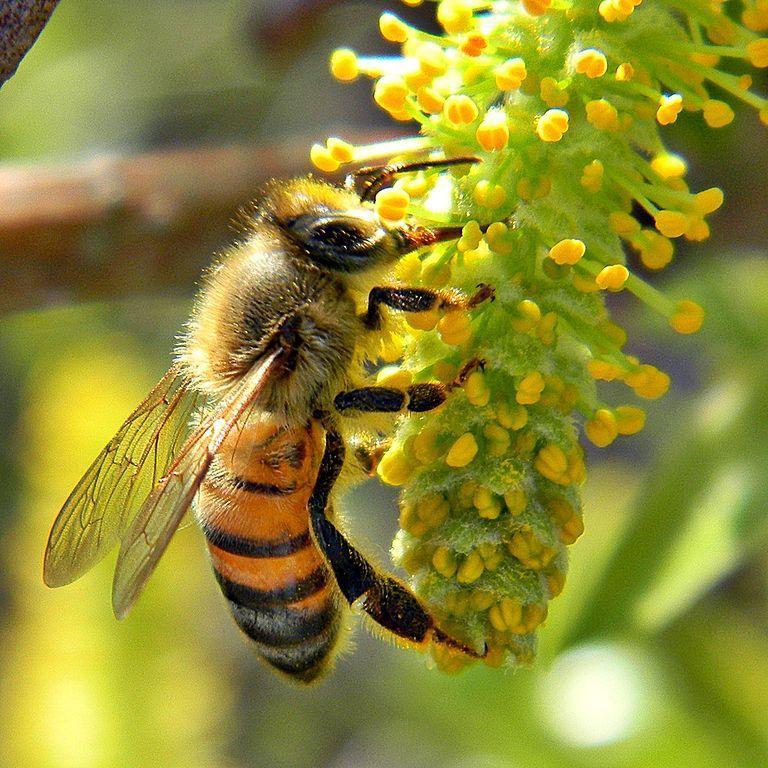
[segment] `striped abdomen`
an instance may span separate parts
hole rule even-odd
[[[310,536],[307,504],[316,478],[323,445],[323,429],[317,424],[288,430],[270,422],[260,421],[232,431],[216,458],[201,488],[198,516],[208,543],[215,574],[240,628],[256,643],[258,653],[272,666],[303,681],[309,682],[322,672],[338,638],[341,620],[337,588],[330,572]]]

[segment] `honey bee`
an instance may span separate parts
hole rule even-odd
[[[270,666],[305,684],[326,672],[338,648],[348,606],[357,606],[402,645],[424,648],[431,642],[477,658],[484,654],[442,631],[424,604],[399,580],[379,573],[345,537],[333,512],[332,491],[345,462],[346,447],[339,420],[363,413],[425,412],[440,405],[475,362],[452,384],[418,383],[404,389],[360,385],[364,350],[381,326],[381,306],[406,313],[474,306],[492,296],[492,290],[482,285],[473,297],[377,283],[400,256],[433,243],[459,237],[460,228],[430,229],[410,223],[386,227],[377,217],[369,201],[400,172],[475,162],[475,158],[455,158],[441,161],[361,169],[342,188],[311,178],[269,182],[257,199],[248,236],[216,262],[207,273],[175,363],[112,438],[75,487],[52,526],[44,558],[44,582],[55,588],[78,578],[120,543],[111,596],[116,617],[127,616],[192,502],[206,540],[214,572],[237,624]],[[352,293],[363,289],[367,295],[367,306],[359,312]],[[374,467],[377,452],[357,454]]]

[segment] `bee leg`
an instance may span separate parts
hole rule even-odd
[[[326,444],[317,480],[308,504],[313,537],[333,572],[338,587],[350,605],[358,604],[373,620],[407,644],[423,648],[433,641],[475,658],[481,658],[485,655],[452,638],[437,627],[434,619],[425,607],[405,585],[392,577],[380,575],[358,550],[354,548],[328,518],[326,513],[329,496],[344,463],[345,447],[342,438],[334,428],[326,423]]]
[[[411,163],[390,164],[375,166],[367,166],[357,169],[347,176],[345,180],[345,188],[358,192],[363,202],[372,200],[380,189],[390,184],[395,176],[403,173],[414,172],[436,168],[443,168],[457,165],[472,164],[480,162],[479,158],[472,156],[462,156],[448,159],[419,161]]]
[[[370,413],[398,412],[404,409],[418,413],[433,410],[441,405],[452,390],[463,386],[471,372],[479,368],[484,368],[485,362],[478,358],[472,358],[462,366],[455,379],[448,384],[437,382],[414,383],[405,390],[380,386],[369,386],[341,392],[334,397],[334,407],[340,412],[352,411]]]
[[[352,454],[355,464],[359,470],[369,477],[375,477],[378,465],[391,444],[391,438],[380,437],[378,438],[368,438],[353,440],[352,448],[353,448]]]
[[[478,284],[476,293],[467,298],[454,293],[442,292],[426,288],[379,286],[372,288],[368,296],[368,307],[363,319],[364,325],[373,330],[378,329],[381,323],[380,308],[383,305],[398,311],[411,312],[425,312],[436,308],[455,309],[472,309],[487,300],[495,300],[495,289],[487,284]]]

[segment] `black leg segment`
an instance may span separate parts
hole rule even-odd
[[[457,293],[441,292],[426,288],[387,286],[380,286],[372,288],[368,297],[368,307],[363,319],[366,326],[374,330],[380,328],[380,307],[383,305],[398,311],[411,312],[425,312],[434,308],[449,309],[472,309],[487,300],[493,300],[495,296],[494,288],[485,284],[479,284],[475,294],[468,298],[464,297]]]
[[[406,391],[387,387],[370,386],[339,393],[334,400],[334,406],[340,412],[352,411],[373,413],[398,412],[405,408],[412,412],[422,412],[432,410],[442,404],[446,398],[446,387],[439,383],[422,383],[410,386]]]
[[[475,658],[483,658],[481,654],[451,638],[435,626],[434,619],[422,604],[403,584],[391,577],[379,575],[361,553],[355,549],[327,517],[329,495],[344,463],[345,447],[342,438],[335,429],[327,425],[325,449],[316,484],[309,501],[310,521],[315,540],[329,564],[341,592],[351,605],[358,601],[363,610],[381,626],[408,643],[424,646],[430,641],[445,645]]]

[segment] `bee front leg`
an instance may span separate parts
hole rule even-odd
[[[443,632],[427,609],[405,585],[392,577],[380,575],[359,551],[353,547],[329,519],[327,515],[329,496],[344,463],[345,447],[342,438],[335,429],[327,425],[325,448],[317,480],[308,504],[313,537],[333,572],[338,587],[350,605],[358,605],[379,625],[393,634],[405,644],[424,648],[431,642],[446,646],[474,658],[483,658],[486,652],[480,653]]]
[[[363,319],[364,325],[373,330],[378,329],[381,323],[380,308],[383,305],[395,310],[414,313],[426,312],[436,308],[455,309],[472,309],[481,303],[495,298],[495,290],[490,286],[480,283],[475,294],[468,298],[449,292],[442,292],[427,288],[380,286],[372,288],[368,296],[368,307]]]

